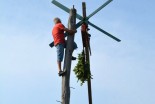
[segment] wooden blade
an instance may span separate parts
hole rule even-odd
[[[95,28],[106,35],[110,37],[118,42],[122,41],[109,33],[103,30],[95,25],[88,21],[88,24]]]
[[[55,0],[53,0],[52,3],[60,8],[68,13],[70,12],[70,9],[60,3]],[[82,20],[84,18],[78,14],[76,14],[76,18],[79,18],[77,19]]]
[[[87,20],[90,18],[98,12],[107,5],[113,0],[109,0],[106,2],[97,9],[87,17]]]
[[[76,29],[80,27],[83,23],[83,21],[79,21],[76,25],[76,27],[75,25]]]

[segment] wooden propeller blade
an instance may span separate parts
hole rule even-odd
[[[52,3],[60,8],[68,13],[70,12],[70,9],[60,3],[55,0],[52,0]],[[82,20],[84,18],[78,14],[76,14],[76,18],[79,18],[77,19]]]
[[[109,33],[103,30],[95,25],[88,21],[88,24],[95,28],[106,35],[110,37],[118,42],[122,41]]]
[[[76,27],[75,25],[76,29],[80,27],[83,23],[83,21],[79,21],[76,25]]]
[[[87,17],[87,20],[90,18],[103,8],[111,2],[113,0],[109,0],[106,2],[97,9]]]

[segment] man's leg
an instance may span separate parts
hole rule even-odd
[[[76,43],[74,41],[73,46],[73,51],[78,48]],[[76,57],[72,56],[72,60],[76,60]]]
[[[65,73],[61,70],[61,63],[63,59],[64,51],[64,45],[62,44],[58,44],[57,46],[56,44],[57,52],[57,60],[58,68],[58,72],[59,76],[61,76]]]
[[[78,48],[76,43],[74,41],[73,46],[73,51]],[[72,56],[71,60],[72,58],[72,60],[76,60],[76,57]],[[64,48],[66,48],[66,43],[67,41],[65,39],[65,43]]]
[[[61,70],[61,62],[59,61],[57,62],[58,66],[58,74],[59,76],[63,76],[65,73],[65,72]]]
[[[57,61],[58,67],[58,72],[62,71],[61,70],[61,62],[59,61]]]
[[[74,41],[73,46],[74,50],[76,50],[78,48],[76,43]]]

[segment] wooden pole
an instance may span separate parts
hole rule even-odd
[[[89,42],[88,37],[87,28],[87,23],[84,23],[85,26],[83,27],[86,27],[86,28],[81,29],[83,30],[82,33],[83,37],[82,35],[83,39],[84,43],[83,41],[84,44],[85,50],[86,59],[86,63],[87,61],[89,64],[90,65],[90,61],[89,56],[90,56],[89,53]],[[91,84],[91,79],[89,78],[87,82],[88,88],[88,94],[89,104],[92,104],[92,97]],[[86,6],[85,2],[82,3],[83,13],[83,18],[86,19]],[[86,69],[86,70],[90,70],[90,69]],[[89,65],[89,68],[91,67]]]
[[[66,48],[65,53],[64,66],[63,70],[66,72],[64,76],[62,78],[62,104],[69,104],[70,102],[70,75],[71,65],[71,61],[73,50],[74,39],[74,35],[70,35],[70,33],[67,37]],[[73,9],[70,10],[70,14],[68,22],[68,29],[74,29],[75,31],[76,27],[75,29],[76,21],[76,8],[75,10],[73,5]]]

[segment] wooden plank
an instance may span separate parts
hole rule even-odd
[[[70,76],[71,64],[71,60],[73,51],[74,35],[70,35],[70,33],[67,37],[66,48],[65,53],[64,66],[63,70],[66,72],[64,76],[62,78],[62,104],[69,104],[70,102]],[[75,10],[74,8],[70,10],[70,14],[68,22],[68,29],[74,29],[75,31],[76,19],[76,8]]]
[[[86,62],[88,62],[89,64],[90,65],[90,59],[89,56],[90,56],[89,53],[89,43],[87,30],[86,27],[87,29],[87,24],[86,23],[82,24],[86,26],[82,26],[82,35],[83,43],[85,43],[85,46],[83,46],[85,50],[86,58]],[[89,78],[87,82],[88,88],[88,94],[89,104],[92,104],[92,97],[91,84],[91,79]],[[82,3],[83,13],[83,18],[86,19],[86,6],[85,2]],[[86,70],[90,70],[90,69],[86,69]],[[91,67],[89,65],[89,68]]]

